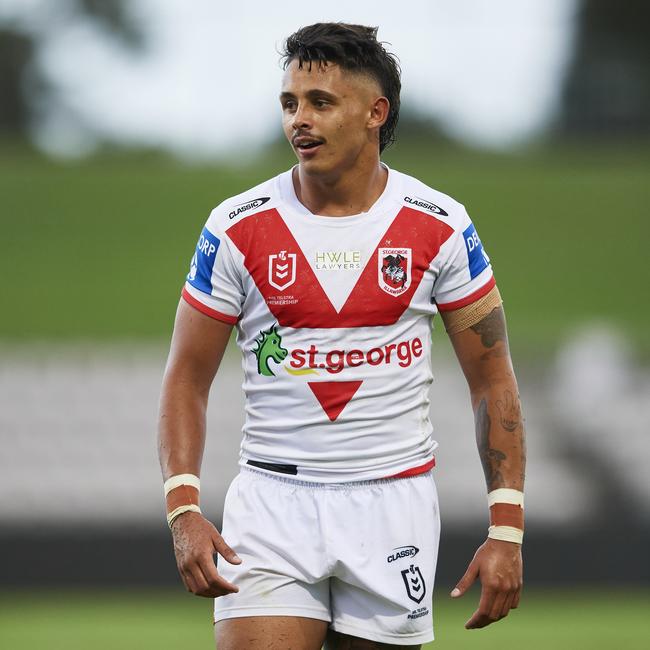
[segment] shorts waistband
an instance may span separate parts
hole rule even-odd
[[[247,465],[282,474],[293,475],[298,475],[297,466],[295,465],[272,463],[257,461],[250,459],[246,461]]]
[[[416,479],[432,475],[432,470],[427,471],[413,476],[401,476],[335,483],[300,480],[284,473],[277,473],[272,470],[268,471],[261,470],[254,466],[247,463],[247,464],[240,467],[241,473],[253,475],[290,486],[305,488],[336,490],[342,490],[369,487],[388,484],[402,481],[406,479]]]

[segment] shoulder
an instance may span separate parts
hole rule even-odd
[[[206,224],[207,228],[214,233],[225,233],[230,227],[244,219],[260,212],[269,210],[278,206],[281,201],[280,180],[283,174],[265,181],[243,192],[228,198],[213,209]]]
[[[455,231],[464,231],[471,223],[464,205],[452,197],[428,185],[414,177],[395,170],[390,170],[399,177],[399,183],[400,197],[394,197],[402,202],[403,206],[431,215],[449,226]]]

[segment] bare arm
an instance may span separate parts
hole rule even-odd
[[[174,475],[187,473],[199,475],[204,447],[206,431],[206,413],[209,390],[222,358],[233,327],[206,316],[181,300],[177,312],[170,352],[163,381],[160,403],[158,447],[159,457],[164,480]],[[239,559],[211,523],[197,513],[187,512],[177,517],[172,524],[172,533],[178,569],[188,590],[198,595],[213,597],[236,591],[236,587],[218,575],[213,557],[215,551],[232,563],[238,563]]]
[[[488,492],[500,488],[510,488],[523,491],[525,471],[525,437],[517,384],[510,358],[503,307],[497,307],[481,320],[467,329],[450,335],[452,343],[469,386],[474,413],[477,446],[485,477]],[[478,577],[482,585],[479,606],[466,624],[467,628],[483,627],[506,616],[511,608],[517,608],[522,585],[521,545],[489,538],[478,550],[463,577],[451,595],[461,596]]]

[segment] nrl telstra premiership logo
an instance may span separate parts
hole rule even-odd
[[[280,291],[283,291],[294,283],[296,279],[296,253],[288,253],[285,249],[276,254],[269,255],[268,278],[269,284]]]

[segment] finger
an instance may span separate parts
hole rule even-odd
[[[484,614],[481,614],[477,609],[473,614],[471,618],[465,623],[465,629],[477,629],[482,628],[486,626],[491,622],[488,616]]]
[[[193,582],[191,582],[191,576],[189,576],[183,565],[177,560],[177,569],[184,585],[187,591],[192,591]]]
[[[218,572],[212,557],[207,557],[200,563],[199,567],[208,586],[208,592],[205,594],[212,597],[216,597],[230,593],[237,593],[239,588],[222,577]]]
[[[469,565],[465,573],[450,594],[452,598],[456,598],[462,596],[475,581],[478,575],[478,566],[473,560]]]
[[[191,577],[194,586],[193,593],[197,595],[204,595],[209,589],[208,584],[198,564],[197,564],[189,568],[188,572]]]
[[[502,617],[502,613],[505,605],[506,600],[510,594],[507,592],[496,592],[495,596],[491,604],[488,616],[491,622],[497,621]]]
[[[192,590],[191,589],[187,579],[183,572],[179,570],[179,574],[185,588],[188,592]]]
[[[482,585],[480,598],[478,606],[470,619],[466,622],[465,627],[468,629],[472,629],[484,627],[491,622],[489,616],[494,600],[498,593],[493,589],[484,585]]]
[[[187,591],[192,593],[196,593],[197,587],[193,577],[190,572],[185,570],[179,569],[181,576]]]
[[[518,608],[520,600],[521,594],[521,587],[516,590],[516,591],[514,595],[512,603],[511,608],[514,609]]]
[[[241,564],[241,559],[230,546],[228,546],[222,536],[217,533],[216,532],[212,539],[212,540],[215,551],[230,563],[233,564]]]
[[[515,595],[514,591],[507,594],[503,605],[501,613],[499,618],[503,618],[507,616],[512,608],[512,603]]]

